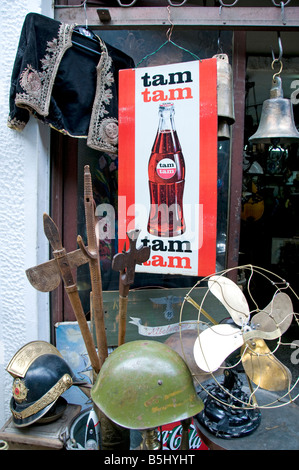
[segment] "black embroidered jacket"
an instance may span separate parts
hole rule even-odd
[[[10,110],[8,120],[8,126],[17,130],[22,130],[28,121],[31,114],[53,128],[72,137],[87,138],[87,145],[92,148],[110,153],[117,153],[118,137],[118,108],[117,104],[118,74],[119,69],[135,67],[131,58],[122,52],[106,43],[98,37],[100,54],[91,53],[74,45],[72,41],[73,32],[76,25],[65,24],[36,13],[29,13],[24,20],[11,78],[10,99]]]

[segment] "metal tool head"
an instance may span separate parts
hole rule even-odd
[[[36,289],[43,292],[50,292],[56,289],[60,285],[61,281],[61,276],[59,268],[55,259],[53,259],[34,267],[29,268],[25,271],[28,279],[32,286]],[[71,270],[76,268],[87,263],[88,259],[81,249],[76,250],[68,253],[67,256],[68,262]]]
[[[148,260],[150,253],[150,247],[142,246],[140,248],[136,248],[137,241],[140,231],[136,229],[131,231],[127,233],[129,240],[129,249],[115,255],[112,262],[112,269],[121,273],[121,280],[124,285],[131,285],[134,281],[136,264],[140,265]]]
[[[26,270],[26,276],[33,287],[38,290],[44,292],[50,292],[56,289],[60,285],[61,279],[61,272],[56,259],[51,260]],[[51,245],[54,250],[62,249],[62,245],[57,226],[55,224],[53,220],[45,213],[43,217],[44,223],[44,228],[47,238],[51,240]],[[72,270],[88,262],[88,256],[80,249],[75,250],[66,254],[68,263],[71,270]]]

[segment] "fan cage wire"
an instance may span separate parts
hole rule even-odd
[[[298,296],[288,282],[278,275],[264,268],[250,264],[233,267],[213,273],[198,280],[185,296],[180,309],[179,324],[179,328],[181,348],[184,359],[187,363],[187,359],[185,354],[182,336],[182,320],[183,310],[186,302],[191,303],[194,307],[198,309],[197,326],[197,333],[200,334],[200,325],[211,325],[207,322],[200,321],[201,314],[208,317],[213,322],[212,317],[202,308],[211,289],[207,289],[199,305],[192,299],[191,295],[195,288],[207,281],[211,277],[215,275],[225,276],[228,273],[235,270],[250,270],[250,275],[247,284],[247,291],[250,298],[257,308],[251,311],[248,320],[249,320],[252,314],[260,311],[258,305],[252,295],[250,288],[250,284],[254,273],[259,274],[269,281],[272,285],[276,287],[276,291],[273,295],[272,300],[278,292],[289,289],[298,301]],[[250,393],[246,402],[235,396],[219,382],[212,370],[209,373],[216,384],[221,389],[235,401],[240,403],[240,407],[235,404],[229,404],[214,396],[198,379],[196,374],[191,374],[203,391],[211,397],[226,406],[230,406],[234,409],[244,409],[244,405],[248,409],[266,409],[283,407],[295,401],[299,395],[299,391],[295,397],[291,397],[291,393],[296,387],[299,381],[299,375],[292,386],[288,387],[286,392],[271,402],[264,404],[258,404],[256,398],[256,393],[260,385],[253,386],[251,381],[244,371],[250,389]],[[230,366],[220,366],[220,369],[233,369],[242,362],[242,358],[248,346],[247,343],[239,360],[234,364]],[[273,355],[281,345],[290,345],[290,343],[281,343],[281,337],[279,337],[275,349],[269,353]],[[299,315],[294,312],[294,318],[299,328]],[[195,324],[194,319],[183,323]],[[276,281],[272,280],[270,276],[274,277]],[[240,330],[246,327],[247,322]],[[281,401],[287,398],[287,401]]]

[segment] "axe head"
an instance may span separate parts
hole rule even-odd
[[[59,271],[56,260],[52,260],[37,266],[30,268],[26,270],[26,274],[29,281],[34,288],[42,292],[48,292],[52,291],[58,287],[61,281],[60,271]]]
[[[124,251],[115,255],[112,262],[112,269],[118,271],[122,274],[121,280],[124,285],[129,285],[134,282],[135,268],[136,264],[140,265],[148,260],[150,255],[150,247],[141,246],[140,248],[136,248],[136,244],[138,236],[139,236],[140,230],[133,230],[127,233],[129,239],[130,245],[128,251]]]
[[[42,292],[50,292],[56,289],[59,285],[61,281],[60,269],[55,258],[44,263],[26,270],[26,274],[29,281],[34,288]],[[74,251],[67,254],[67,258],[70,268],[73,269],[88,262],[88,258],[80,248]]]

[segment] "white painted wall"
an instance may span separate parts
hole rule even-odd
[[[49,341],[49,294],[40,293],[31,286],[25,274],[25,270],[48,259],[48,243],[43,232],[42,221],[42,212],[49,212],[49,152],[50,132],[48,127],[39,123],[32,116],[24,131],[18,132],[7,127],[7,120],[9,109],[9,94],[11,74],[24,19],[27,13],[36,12],[50,17],[54,16],[52,0],[1,0],[0,5],[1,26],[0,31],[0,198],[0,429],[10,416],[9,402],[11,397],[12,378],[5,369],[9,361],[18,349],[30,341],[40,339]]]

